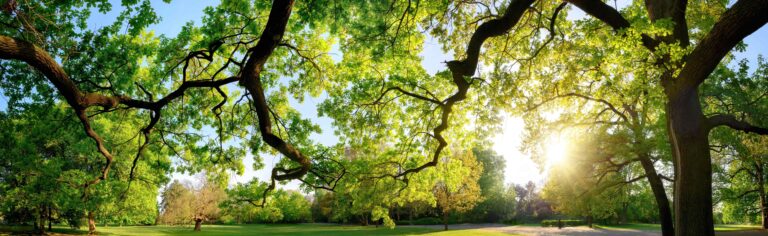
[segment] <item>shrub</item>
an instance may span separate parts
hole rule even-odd
[[[558,227],[559,222],[562,222],[563,227],[568,227],[585,225],[585,222],[582,220],[542,220],[541,223],[542,227]]]

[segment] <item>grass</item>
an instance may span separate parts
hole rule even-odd
[[[735,231],[748,230],[752,230],[761,229],[761,226],[757,225],[715,225],[715,231]]]
[[[368,236],[377,235],[385,236],[390,235],[416,235],[439,236],[477,235],[492,236],[511,235],[495,231],[482,229],[460,230],[454,230],[444,231],[435,229],[420,227],[397,227],[394,229],[390,229],[382,227],[377,228],[373,226],[347,226],[327,225],[305,224],[298,224],[296,225],[203,225],[201,232],[193,232],[191,226],[134,226],[112,227],[97,227],[97,231],[99,235],[123,235],[127,236],[140,235],[187,235],[210,236],[239,235],[336,235],[340,236],[351,235],[364,235]],[[87,230],[72,230],[62,227],[54,227],[53,232],[56,235],[83,235],[87,234]],[[10,233],[29,232],[30,227],[9,227],[5,226],[0,228],[0,235],[6,235]]]

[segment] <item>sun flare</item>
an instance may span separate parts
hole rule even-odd
[[[547,141],[546,148],[546,163],[548,167],[551,167],[558,164],[563,163],[567,159],[568,149],[568,140],[564,138],[560,135],[554,135],[549,137]]]

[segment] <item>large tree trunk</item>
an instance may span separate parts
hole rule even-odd
[[[91,211],[89,211],[88,214],[88,219],[89,235],[95,234],[96,226],[95,221],[95,217],[93,212]]]
[[[666,88],[668,97],[667,113],[672,151],[676,163],[675,194],[674,206],[675,212],[675,234],[679,236],[703,236],[714,235],[712,205],[712,169],[708,138],[709,126],[702,112],[696,88],[681,88],[672,84],[673,88]]]
[[[652,190],[659,214],[662,232],[662,235],[667,236],[674,236],[674,222],[672,218],[672,214],[670,204],[664,188],[662,180],[656,171],[652,161],[647,154],[640,154],[639,159],[644,170],[648,181]]]
[[[196,218],[195,220],[195,224],[194,231],[201,231],[201,229],[202,219],[200,218]]]

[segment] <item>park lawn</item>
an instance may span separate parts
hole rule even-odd
[[[598,227],[606,229],[617,230],[627,229],[649,231],[660,231],[660,224],[649,224],[635,223],[633,224],[611,225],[598,225]],[[720,232],[725,231],[735,231],[752,230],[761,229],[760,225],[729,225],[717,224],[715,226],[715,230]]]
[[[482,229],[460,230],[453,230],[445,231],[422,227],[397,227],[394,229],[390,229],[382,227],[377,228],[373,226],[347,226],[308,224],[285,225],[203,225],[201,232],[193,232],[191,226],[127,226],[97,227],[97,233],[100,235],[123,235],[127,236],[140,235],[188,235],[211,236],[238,235],[337,235],[341,236],[350,235],[380,235],[384,236],[389,235],[417,235],[440,236],[475,235],[493,236],[510,235],[495,231]],[[53,235],[84,235],[88,232],[84,230],[72,230],[62,227],[54,227]],[[28,230],[30,228],[20,228],[0,227],[0,235],[4,235],[3,232],[16,232]]]
[[[735,231],[750,230],[754,230],[761,229],[761,225],[725,225],[717,224],[719,225],[715,225],[715,231]]]

